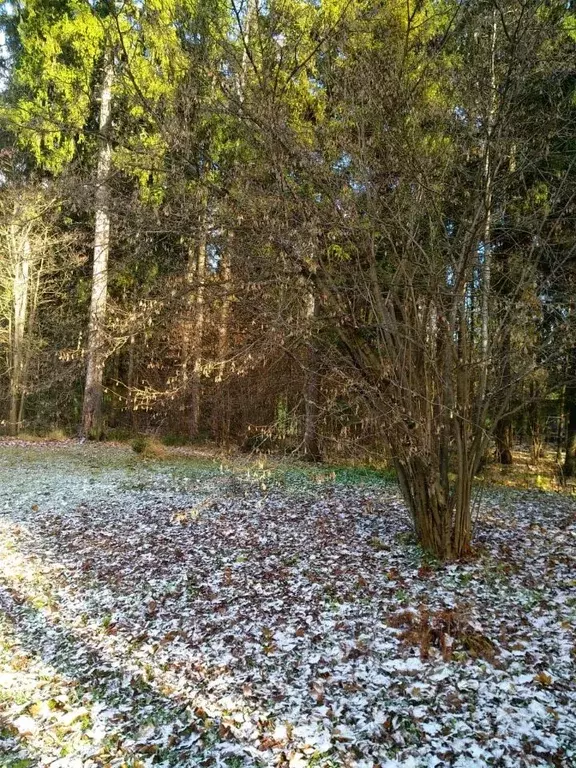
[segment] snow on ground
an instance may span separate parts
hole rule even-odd
[[[343,484],[329,474],[297,483],[184,459],[150,463],[121,448],[106,446],[28,446],[0,444],[0,766],[64,768],[175,766],[393,767],[576,766],[576,522],[574,501],[559,495],[503,492],[486,494],[477,528],[478,558],[468,563],[441,567],[423,557],[411,539],[409,523],[393,485],[375,482]]]

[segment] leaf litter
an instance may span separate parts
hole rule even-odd
[[[340,484],[330,476],[323,484],[258,482],[254,474],[185,461],[142,462],[117,446],[1,444],[0,454],[0,765],[12,768],[27,766],[70,768],[176,766],[396,767],[576,766],[576,522],[574,501],[560,495],[499,490],[485,494],[477,529],[478,557],[468,562],[442,566],[424,557],[412,540],[408,518],[394,486],[370,482]]]

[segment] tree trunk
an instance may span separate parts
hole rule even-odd
[[[567,396],[566,442],[566,451],[563,472],[565,477],[573,477],[576,473],[576,391]]]
[[[198,245],[197,254],[197,273],[198,285],[196,299],[195,341],[194,360],[190,393],[190,412],[189,433],[191,438],[197,437],[199,432],[201,389],[202,343],[205,315],[204,299],[206,272],[206,236],[204,232]]]
[[[497,462],[503,465],[509,465],[513,464],[512,445],[512,426],[510,417],[504,417],[498,424],[495,431],[495,453]]]
[[[137,432],[137,424],[134,392],[136,384],[135,377],[135,352],[136,348],[135,337],[132,333],[129,340],[128,362],[127,381],[127,388],[128,392],[127,399],[127,407],[129,414],[129,419],[130,427],[133,432]]]
[[[497,26],[495,11],[493,12],[491,36],[490,63],[490,102],[486,119],[486,132],[483,163],[484,185],[484,202],[485,214],[483,244],[482,243],[483,255],[481,273],[482,277],[481,294],[481,365],[478,403],[481,409],[485,397],[488,377],[490,350],[489,322],[490,314],[490,298],[492,283],[492,222],[493,188],[492,149],[491,145],[496,106],[496,84],[495,65]]]
[[[502,465],[513,465],[512,442],[512,419],[510,415],[504,415],[496,425],[494,436],[495,440],[495,457],[497,462]],[[502,350],[502,385],[505,401],[509,401],[512,390],[511,335],[510,323],[506,322],[505,326],[502,330],[503,337]],[[501,293],[506,302],[510,302],[510,282],[508,257],[504,255],[501,261],[501,279],[503,286]]]
[[[225,362],[228,352],[228,330],[231,296],[231,272],[230,255],[227,253],[222,255],[221,270],[221,278],[223,291],[221,308],[218,331],[218,360],[219,366],[216,381],[221,382],[223,378]]]
[[[114,66],[113,55],[110,50],[105,56],[103,78],[101,89],[99,122],[100,134],[100,146],[98,159],[95,200],[95,227],[92,286],[87,356],[87,368],[85,384],[81,430],[82,434],[88,437],[100,438],[103,430],[103,374],[106,357],[105,344],[105,329],[107,302],[108,262],[110,246],[110,193],[109,180],[112,153],[109,133],[111,118],[112,90],[114,78]]]
[[[27,322],[27,329],[29,342],[25,346],[24,359],[22,367],[22,371],[20,385],[21,392],[18,419],[20,426],[23,422],[23,418],[30,366],[32,351],[31,341],[36,322],[36,318],[39,301],[41,280],[43,274],[44,258],[42,257],[36,266],[35,283],[32,296],[32,300],[28,302],[29,306]]]
[[[13,435],[17,435],[20,428],[20,417],[23,394],[22,387],[25,377],[25,368],[26,354],[24,350],[26,322],[28,310],[28,299],[31,258],[30,242],[26,228],[19,228],[13,224],[12,231],[12,243],[14,268],[13,283],[13,314],[11,348],[12,355],[11,366],[9,432]]]
[[[202,341],[205,318],[205,303],[204,299],[206,275],[206,243],[207,239],[206,224],[205,202],[198,240],[190,249],[187,278],[190,288],[183,340],[182,385],[188,408],[187,428],[188,436],[193,439],[197,437],[199,430],[201,394],[202,360]]]
[[[226,443],[229,437],[230,427],[230,396],[229,387],[224,375],[226,362],[229,352],[229,319],[231,300],[231,263],[229,251],[222,254],[220,269],[220,276],[222,295],[218,328],[217,365],[215,380],[216,389],[214,399],[214,405],[212,417],[212,429],[214,437],[219,443]],[[233,234],[229,233],[229,242]]]
[[[306,378],[304,395],[305,403],[305,424],[303,444],[303,450],[305,458],[316,463],[322,459],[318,435],[319,401],[320,390],[319,383],[319,352],[317,344],[314,338],[315,329],[312,327],[310,331],[311,335],[307,345],[306,354]],[[318,309],[318,304],[313,293],[309,293],[307,299],[306,317],[309,324],[313,325]]]
[[[532,464],[536,464],[545,457],[544,444],[544,432],[541,418],[540,409],[536,407],[535,412],[531,416],[530,425],[531,447],[531,460]]]
[[[576,347],[570,351],[570,380],[565,389],[565,407],[566,411],[565,424],[565,459],[563,467],[563,473],[565,477],[573,477],[576,473]]]
[[[304,454],[305,458],[313,462],[318,462],[322,460],[322,455],[319,442],[318,431],[319,406],[318,402],[320,391],[319,385],[318,362],[318,355],[317,350],[311,347],[308,351],[308,364],[307,379],[305,389],[305,426],[303,446]]]
[[[407,458],[394,460],[402,493],[408,504],[418,541],[422,548],[442,560],[456,559],[468,553],[470,549],[472,528],[471,511],[471,482],[466,473],[457,478],[454,499],[450,499],[446,491],[442,486],[439,476],[428,467],[418,455]]]
[[[556,428],[556,460],[557,464],[560,464],[562,447],[563,427],[565,404],[565,387],[561,388],[558,418]]]
[[[122,352],[118,349],[113,356],[113,367],[112,380],[110,388],[111,394],[112,395],[111,399],[108,426],[115,429],[119,423],[119,417],[122,407],[120,388],[120,367]]]

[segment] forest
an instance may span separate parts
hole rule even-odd
[[[9,768],[146,768],[150,766],[253,766],[390,768],[576,766],[576,512],[576,10],[569,0],[0,0],[0,764]]]

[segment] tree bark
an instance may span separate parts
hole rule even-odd
[[[463,473],[458,476],[454,499],[450,499],[440,480],[439,476],[417,455],[411,457],[396,459],[395,464],[402,493],[408,504],[419,544],[427,551],[442,560],[456,559],[468,553],[470,549],[472,523],[471,518],[471,482],[467,473]]]
[[[313,462],[321,461],[322,457],[318,436],[319,402],[320,389],[319,382],[319,352],[316,340],[314,338],[315,330],[312,326],[306,350],[306,378],[304,395],[305,403],[305,425],[303,443],[303,450],[305,458]],[[308,293],[306,315],[308,324],[313,325],[318,309],[318,304],[313,293]]]
[[[12,356],[11,363],[9,433],[16,436],[20,428],[20,418],[23,393],[22,387],[25,376],[25,366],[26,354],[24,349],[26,324],[28,309],[28,300],[31,259],[31,253],[30,242],[26,228],[13,225],[11,236],[14,268],[13,281],[13,313],[11,347]]]
[[[100,96],[100,113],[99,117],[100,143],[97,171],[95,201],[95,226],[92,289],[91,298],[87,356],[87,366],[83,405],[81,432],[84,436],[100,439],[103,429],[103,375],[106,358],[105,341],[105,328],[107,304],[108,263],[110,247],[110,195],[109,178],[111,167],[112,150],[109,134],[111,120],[112,90],[114,79],[114,63],[112,50],[105,54],[103,77]]]
[[[565,410],[566,414],[565,421],[565,459],[563,467],[563,473],[565,477],[573,477],[576,473],[576,347],[570,351],[570,380],[565,389]]]
[[[205,319],[206,246],[207,240],[207,221],[206,202],[204,201],[199,233],[197,241],[191,246],[189,254],[187,279],[189,290],[184,328],[183,349],[183,357],[181,370],[182,384],[185,401],[185,411],[187,405],[188,415],[186,420],[188,436],[193,439],[198,436],[200,419],[202,364],[202,341]]]
[[[544,426],[542,422],[542,411],[540,404],[542,394],[534,384],[530,388],[530,393],[531,403],[529,411],[529,425],[531,444],[531,460],[533,464],[537,464],[540,459],[544,458]]]
[[[479,406],[482,407],[486,392],[488,376],[490,351],[489,321],[490,315],[490,300],[492,277],[492,218],[493,192],[492,145],[491,147],[496,105],[496,81],[495,66],[497,27],[495,12],[493,12],[490,46],[490,98],[488,110],[486,117],[486,134],[484,152],[484,201],[485,213],[483,245],[481,300],[481,361],[479,395]]]
[[[135,377],[135,358],[136,348],[135,337],[132,333],[129,340],[128,360],[127,383],[127,388],[128,392],[127,399],[127,408],[129,413],[130,427],[134,433],[137,431],[137,422],[134,398],[136,384]]]
[[[565,404],[565,387],[562,387],[560,395],[558,418],[556,428],[556,460],[557,464],[560,464],[561,458],[562,444],[563,428]]]
[[[229,320],[231,301],[232,277],[230,253],[226,251],[222,255],[220,266],[220,279],[222,295],[218,325],[217,360],[217,366],[215,378],[216,389],[214,399],[214,404],[212,418],[212,429],[214,437],[219,443],[225,444],[229,438],[230,426],[230,395],[228,383],[225,377],[226,360],[229,353]],[[228,242],[232,241],[233,233],[228,234]]]
[[[497,462],[502,465],[512,465],[514,461],[512,451],[512,419],[510,415],[504,415],[498,422],[494,431],[495,445],[495,457]],[[502,362],[502,388],[505,400],[509,401],[512,390],[511,333],[510,324],[508,321],[502,331],[503,337],[501,358]],[[503,286],[501,290],[501,295],[506,304],[510,302],[510,285],[509,262],[507,254],[504,254],[501,260],[501,278]]]
[[[21,392],[18,417],[18,421],[21,426],[23,422],[24,408],[25,404],[32,351],[31,341],[36,322],[36,317],[38,308],[40,292],[40,287],[43,273],[44,259],[43,256],[35,266],[35,282],[32,295],[32,299],[28,301],[29,307],[27,313],[27,328],[29,343],[25,344],[24,357],[20,385]]]
[[[513,464],[513,457],[511,447],[512,439],[512,426],[510,417],[504,417],[498,424],[495,431],[495,452],[497,462],[503,465],[509,465]]]
[[[205,317],[205,305],[204,300],[206,273],[206,234],[205,229],[201,234],[197,249],[197,276],[198,284],[196,298],[196,313],[194,334],[195,342],[194,358],[190,394],[190,412],[189,433],[191,438],[197,438],[199,431],[201,395],[202,359],[202,341]]]

